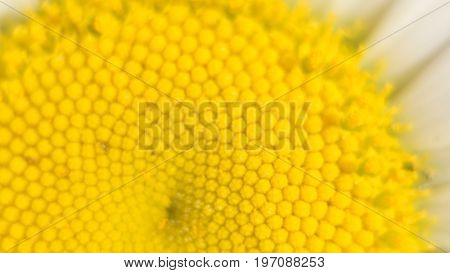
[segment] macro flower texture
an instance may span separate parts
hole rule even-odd
[[[448,78],[450,59],[450,1],[371,1],[203,0],[70,0],[0,1],[0,252],[401,252],[444,252],[450,247],[449,206],[450,102]],[[271,136],[283,136],[284,146],[279,149],[262,145],[256,148],[240,139],[256,140],[257,117],[220,109],[208,117],[217,134],[209,134],[195,118],[182,115],[172,121],[177,130],[170,126],[158,134],[143,132],[140,125],[146,113],[140,109],[143,102],[158,104],[184,102],[192,105],[253,102],[263,107],[275,101],[287,109],[289,103],[307,105],[299,125],[282,115],[271,112],[272,123],[261,131]],[[193,129],[200,131],[194,141],[216,141],[213,150],[195,146],[180,151],[171,146],[142,147],[141,141],[169,139],[168,144],[186,140]],[[304,142],[294,142],[279,131],[304,131]],[[162,110],[161,117],[168,119],[168,110]]]

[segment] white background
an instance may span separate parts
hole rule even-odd
[[[69,273],[74,272],[78,273],[93,272],[97,273],[104,272],[112,273],[117,272],[234,272],[344,272],[349,273],[354,272],[375,273],[394,272],[398,273],[409,272],[450,272],[450,254],[325,254],[64,254],[0,254],[0,272],[10,273],[21,272]],[[125,268],[123,259],[159,259],[157,257],[175,259],[202,259],[206,257],[211,260],[220,259],[240,259],[240,268],[179,268],[172,270],[165,268]],[[281,268],[275,267],[257,268],[254,259],[258,257],[269,257],[271,256],[293,257],[320,256],[325,257],[325,266],[321,268]]]

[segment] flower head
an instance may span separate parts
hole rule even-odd
[[[415,234],[426,231],[426,215],[414,205],[426,192],[416,188],[422,162],[404,148],[398,137],[402,127],[393,121],[394,111],[387,103],[392,86],[380,86],[375,72],[361,69],[359,56],[347,58],[358,52],[330,22],[313,19],[305,5],[290,8],[282,1],[171,1],[170,6],[162,1],[45,1],[23,21],[12,24],[0,35],[0,246],[3,251],[70,252],[140,252],[144,251],[233,252],[412,252],[430,250],[434,247]],[[139,149],[139,102],[163,103],[169,100],[190,102],[196,105],[206,102],[257,102],[264,106],[272,101],[310,103],[303,125],[310,148],[297,143],[281,151],[266,148],[252,149],[233,140],[251,133],[219,122],[220,117],[230,117],[230,112],[220,112],[216,121],[219,136],[232,135],[212,150],[193,148],[179,153],[173,148]],[[268,129],[268,135],[293,125],[275,114],[275,126]],[[181,132],[166,131],[175,141],[183,138],[190,128],[182,127]],[[232,123],[247,123],[240,114],[231,117]],[[199,122],[190,126],[199,129]]]

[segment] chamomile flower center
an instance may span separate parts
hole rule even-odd
[[[75,0],[43,2],[37,11],[29,15],[36,20],[12,24],[0,35],[0,246],[2,250],[43,252],[82,251],[126,252],[130,251],[247,252],[348,252],[423,251],[431,247],[412,233],[421,231],[425,217],[414,205],[424,194],[415,187],[418,176],[416,157],[406,151],[397,138],[398,128],[393,122],[393,111],[387,105],[390,87],[380,87],[373,73],[361,69],[356,58],[306,83],[305,81],[356,52],[333,27],[331,22],[319,22],[310,16],[305,7],[292,8],[279,1],[174,1],[169,5],[154,1],[93,1],[89,3]],[[277,154],[264,149],[249,149],[228,138],[214,151],[191,149],[179,154],[173,149],[139,149],[139,101],[161,103],[172,98],[197,104],[202,102],[253,101],[263,104],[276,100],[281,102],[312,103],[303,123],[310,147],[294,146]],[[219,135],[252,136],[219,120]],[[293,125],[280,119],[269,134]],[[243,115],[232,116],[233,123],[244,123]],[[183,133],[168,132],[176,139],[183,139]]]

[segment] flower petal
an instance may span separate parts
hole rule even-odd
[[[450,68],[450,46],[435,58],[435,59],[430,65],[393,100],[393,103],[400,106],[401,110],[399,114],[398,119],[403,122],[407,122],[412,124],[412,130],[402,138],[405,144],[413,149],[425,154],[429,157],[429,163],[435,170],[431,178],[433,183],[440,183],[443,181],[450,181],[450,170],[447,163],[450,162],[450,124],[448,120],[450,117],[450,83],[448,79]]]
[[[20,10],[26,8],[31,7],[36,5],[38,1],[36,0],[2,0],[3,3],[0,2],[0,16],[11,15],[16,15],[15,12],[11,8],[7,6],[8,5],[16,9]],[[5,3],[7,4],[6,6]]]
[[[435,60],[418,75],[416,79],[407,85],[405,89],[396,96],[393,100],[394,104],[398,105],[402,108],[399,114],[400,121],[409,121],[413,122],[413,129],[405,140],[409,145],[416,149],[420,150],[441,149],[445,147],[450,147],[450,123],[447,121],[450,116],[450,83],[448,80],[450,68],[450,45],[434,59]]]
[[[429,204],[426,204],[429,209],[430,216],[436,219],[436,222],[431,231],[430,240],[436,243],[441,247],[445,249],[450,249],[450,215],[448,212],[448,208],[450,204],[450,187],[447,186],[433,191],[433,198],[429,198]]]
[[[307,2],[308,6],[310,6],[312,11],[316,14],[324,15],[324,14],[327,9],[328,4],[326,0],[317,0],[313,1],[309,0],[305,1]],[[292,2],[297,0],[287,0],[285,1]],[[303,2],[305,2],[304,0]]]
[[[447,0],[414,1],[414,4],[407,0],[395,1],[380,22],[373,33],[368,39],[367,44],[370,45],[385,38],[387,38],[367,51],[366,63],[373,63],[381,58],[387,60],[388,64],[386,68],[385,75],[390,79],[404,80],[406,76],[422,66],[429,56],[433,54],[449,41],[450,37],[450,5]]]
[[[435,218],[437,222],[432,228],[430,240],[439,244],[439,246],[446,249],[450,249],[450,229],[448,225],[450,222],[450,215],[447,210],[450,204],[450,170],[447,163],[450,162],[450,124],[448,120],[450,116],[450,83],[448,80],[448,71],[450,71],[450,46],[448,46],[427,68],[396,97],[394,103],[399,104],[402,108],[398,118],[402,121],[410,121],[413,126],[412,131],[404,138],[404,142],[409,146],[423,154],[427,155],[429,160],[427,163],[432,168],[426,181],[424,181],[424,186],[430,188],[432,192],[432,198],[427,199],[426,206],[432,218]]]
[[[349,0],[336,0],[334,1],[329,1],[330,8],[337,16],[338,22],[352,22],[356,20],[363,19],[371,21],[371,18],[378,13],[387,6],[390,1],[388,0],[375,0],[371,1]]]

